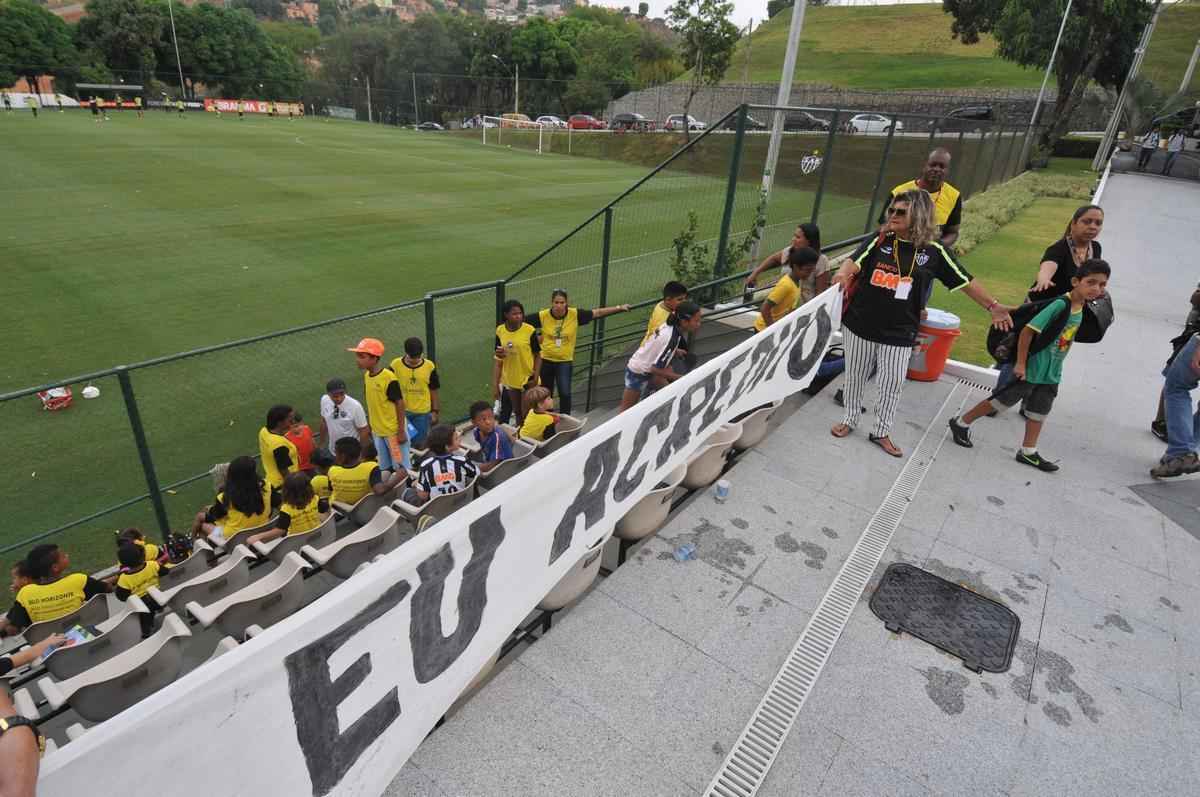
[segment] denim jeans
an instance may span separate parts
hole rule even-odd
[[[551,391],[551,395],[558,395],[557,407],[563,414],[570,414],[572,406],[572,386],[573,362],[553,362],[544,360],[541,366],[540,377],[541,385]]]
[[[999,373],[996,385],[995,392],[998,392],[1012,382],[1014,379],[1013,371],[1015,363],[1012,361],[999,364]]]
[[[1192,400],[1191,391],[1197,388],[1200,377],[1191,367],[1191,361],[1200,343],[1200,335],[1193,335],[1163,372],[1165,379],[1163,393],[1168,439],[1166,458],[1178,457],[1194,451],[1200,438],[1200,413]]]
[[[431,413],[414,413],[406,411],[406,418],[416,431],[411,442],[416,443],[423,443],[428,436],[431,426]]]

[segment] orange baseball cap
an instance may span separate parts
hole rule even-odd
[[[372,338],[364,338],[354,347],[347,349],[347,351],[358,353],[364,353],[379,357],[383,356],[385,349],[384,345],[380,340]]]

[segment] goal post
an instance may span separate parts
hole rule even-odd
[[[545,128],[538,123],[525,119],[491,116],[480,116],[483,143],[522,149],[542,153]]]

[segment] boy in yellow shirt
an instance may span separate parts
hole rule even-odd
[[[759,318],[755,322],[755,329],[760,332],[789,313],[799,305],[816,295],[812,284],[817,263],[820,256],[816,250],[808,247],[792,248],[788,257],[789,273],[782,276],[767,296],[762,305]]]
[[[406,410],[402,389],[393,371],[383,366],[382,359],[385,349],[382,341],[372,338],[363,338],[357,346],[347,350],[356,354],[356,364],[364,373],[365,401],[369,421],[381,469],[399,473],[406,473],[410,466],[409,456],[410,444],[407,433]]]
[[[668,281],[664,286],[662,292],[663,299],[652,310],[642,342],[644,344],[657,329],[664,324],[680,303],[688,299],[688,288],[679,281]]]
[[[520,429],[520,436],[537,441],[543,441],[548,439],[556,433],[555,425],[559,420],[559,416],[551,411],[554,405],[554,399],[547,387],[539,386],[527,390],[523,397],[524,404],[527,409],[526,417]]]
[[[518,426],[523,422],[526,409],[523,405],[522,396],[524,391],[537,385],[541,366],[541,355],[539,337],[534,327],[524,321],[525,316],[523,306],[518,300],[508,300],[503,306],[504,323],[497,326],[494,345],[493,398],[501,401],[499,421],[506,424],[515,412]]]
[[[404,342],[404,355],[392,361],[391,368],[400,384],[404,400],[406,418],[415,430],[412,443],[421,449],[433,423],[437,423],[440,415],[439,399],[440,379],[434,362],[425,358],[422,340],[416,337],[411,337]]]

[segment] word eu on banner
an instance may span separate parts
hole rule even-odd
[[[101,783],[120,783],[143,760],[171,760],[169,793],[177,797],[221,795],[379,795],[431,729],[523,619],[575,564],[609,538],[618,519],[730,418],[808,387],[840,321],[842,294],[834,287],[759,333],[541,461],[418,536],[291,617],[88,732],[44,760],[38,793],[43,797],[73,797]]]

